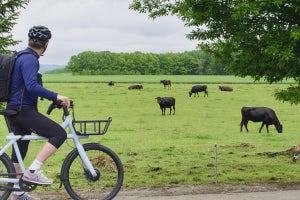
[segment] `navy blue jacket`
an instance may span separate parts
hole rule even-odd
[[[12,86],[11,84],[12,92],[12,96],[8,102],[7,108],[12,109],[19,109],[22,107],[33,107],[37,108],[38,97],[42,97],[51,100],[57,100],[57,93],[51,91],[42,87],[38,80],[37,74],[39,69],[39,62],[37,56],[38,56],[34,50],[30,48],[26,48],[27,51],[30,51],[34,54],[21,54],[17,59],[15,63],[12,80]]]

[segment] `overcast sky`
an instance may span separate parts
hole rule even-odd
[[[40,58],[40,64],[59,64],[63,65],[67,64],[72,55],[76,55],[84,51],[100,51],[123,52],[131,52],[140,51],[145,53],[154,52],[152,53],[181,52],[193,50],[196,48],[197,42],[188,40],[185,35],[191,30],[184,26],[183,22],[175,17],[163,17],[153,20],[146,15],[128,9],[131,0],[32,0],[21,13],[13,30],[14,39],[23,41],[21,43],[13,47],[12,50],[20,50],[27,46],[27,35],[29,28],[35,25],[43,25],[48,27],[51,31],[53,36],[50,42],[47,50],[44,56]]]

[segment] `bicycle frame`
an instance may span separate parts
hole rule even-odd
[[[91,174],[95,177],[97,175],[95,170],[94,169],[85,152],[82,144],[79,139],[85,138],[89,138],[89,135],[77,135],[72,123],[72,119],[67,109],[68,108],[63,108],[66,117],[65,118],[61,125],[64,129],[69,128],[70,132],[67,136],[67,139],[71,139],[73,140],[76,147],[81,158],[83,165],[84,163],[85,168],[89,170]],[[8,136],[6,136],[6,140],[10,141],[0,150],[0,156],[3,154],[12,146],[14,149],[20,166],[22,174],[25,172],[25,168],[17,142],[19,140],[46,140],[47,138],[41,136],[35,135],[16,135],[15,136],[13,132],[10,132]],[[18,178],[0,178],[0,182],[12,183],[16,184],[20,181],[19,180]]]

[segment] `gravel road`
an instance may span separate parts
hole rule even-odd
[[[260,184],[234,185],[223,184],[213,185],[184,186],[172,187],[154,188],[150,188],[122,189],[114,199],[115,200],[255,200],[259,199],[268,200],[300,200],[300,183],[275,183],[271,184],[259,183]],[[43,200],[67,200],[71,199],[68,195],[63,189],[55,191],[50,189],[40,192],[33,192],[32,195],[37,196]]]
[[[139,190],[121,191],[118,195],[114,200],[256,200],[260,199],[267,200],[300,200],[300,189],[297,183],[293,185],[277,184],[255,184],[253,185],[237,185],[233,186],[231,185],[209,186],[188,186],[172,188],[167,188],[153,190],[143,189]]]
[[[168,196],[144,196],[143,194],[131,196],[125,196],[121,194],[114,199],[115,200],[260,200],[258,199],[267,200],[299,200],[300,194],[300,190],[289,190],[287,191],[280,191],[260,192],[238,193],[215,194],[204,194],[190,195]]]

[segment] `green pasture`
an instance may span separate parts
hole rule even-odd
[[[239,83],[248,84],[253,84],[253,79],[249,77],[242,78],[240,77],[221,75],[185,75],[187,76],[179,75],[121,75],[102,75],[104,76],[96,75],[95,76],[89,75],[73,75],[69,73],[65,73],[63,74],[43,74],[43,80],[53,83],[58,82],[67,82],[76,83],[80,82],[85,83],[106,83],[112,81],[119,83],[156,83],[164,79],[170,80],[174,83],[209,83],[213,84],[226,83],[235,84]],[[293,79],[289,79],[281,82],[281,83],[286,84],[294,83]],[[263,79],[254,83],[266,83]]]
[[[189,97],[188,93],[197,77],[178,77],[179,82],[175,81],[171,89],[165,89],[155,80],[166,79],[175,79],[160,76],[148,78],[147,81],[140,80],[138,76],[130,77],[131,82],[126,78],[119,76],[103,78],[99,76],[99,82],[92,80],[96,77],[90,77],[90,80],[82,81],[79,76],[76,84],[64,81],[56,82],[52,76],[45,75],[45,86],[50,89],[72,98],[75,104],[75,116],[77,120],[90,119],[105,119],[111,116],[113,120],[107,134],[90,138],[81,142],[98,142],[113,149],[120,157],[124,165],[125,173],[124,186],[129,188],[140,187],[182,185],[195,185],[219,182],[235,184],[265,182],[298,182],[300,178],[300,162],[293,163],[291,156],[266,156],[259,153],[284,151],[299,143],[299,107],[277,101],[273,96],[275,89],[288,87],[288,84],[254,84],[247,81],[238,83],[234,77],[227,77],[226,83],[234,88],[234,92],[222,92],[218,90],[219,83],[207,80],[220,80],[213,77],[205,78],[208,86],[208,97],[203,97],[204,93],[200,93],[200,97]],[[270,126],[268,135],[264,127],[261,134],[257,133],[261,123],[248,122],[249,133],[240,132],[241,115],[240,110],[242,106],[266,106],[274,109],[280,121],[283,125],[283,134],[278,134],[274,126]],[[59,151],[44,164],[43,169],[48,176],[56,178],[56,182],[51,188],[59,188],[59,176],[61,164],[67,154],[74,146],[70,140],[63,145]],[[156,96],[172,96],[176,98],[176,115],[169,115],[169,109],[166,116],[162,116],[159,106],[155,100]],[[32,142],[26,163],[31,161],[43,142]],[[127,87],[133,83],[143,83],[144,90],[128,90]],[[40,111],[45,113],[50,102],[44,99],[40,104]],[[60,122],[62,112],[56,109],[50,117]],[[108,86],[107,81],[116,81],[115,86]],[[1,120],[1,131],[4,132],[4,121]],[[217,155],[217,172],[215,166],[215,155]],[[200,84],[205,76],[199,77]]]

